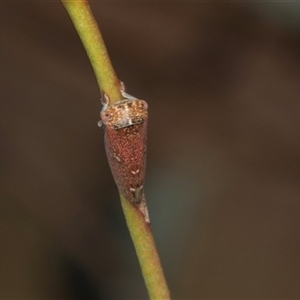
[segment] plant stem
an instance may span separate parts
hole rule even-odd
[[[95,73],[100,91],[106,93],[110,100],[110,105],[122,99],[119,81],[112,66],[103,40],[100,31],[89,7],[88,1],[84,0],[61,0],[71,19],[85,48]],[[170,299],[169,291],[167,285],[160,262],[151,230],[149,225],[136,207],[120,194],[121,202],[126,221],[136,252],[148,292],[150,299],[155,300]]]
[[[122,96],[120,90],[120,84],[112,65],[104,42],[96,21],[95,21],[87,0],[62,0],[61,1],[68,13],[86,50],[95,74],[100,90],[101,91],[106,93],[110,100],[109,105],[121,100]]]
[[[123,210],[129,230],[137,255],[150,299],[170,299],[170,295],[160,262],[150,226],[145,220],[143,216],[139,213],[137,208],[132,205],[122,194],[120,197]]]

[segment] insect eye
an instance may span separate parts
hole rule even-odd
[[[148,109],[148,105],[146,101],[142,100],[141,99],[142,104],[141,102],[142,109],[143,107],[146,111]]]
[[[110,115],[108,115],[110,114],[106,112],[102,112],[100,115],[101,118],[104,123],[108,120]]]

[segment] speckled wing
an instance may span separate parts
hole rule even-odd
[[[143,192],[145,174],[146,160],[147,127],[148,121],[147,105],[145,101],[141,100],[123,100],[111,106],[101,113],[101,118],[103,122],[105,130],[105,146],[108,159],[114,179],[121,193],[132,203],[139,204],[144,200],[144,190]]]

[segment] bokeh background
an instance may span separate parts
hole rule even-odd
[[[101,29],[117,74],[126,84],[128,92],[148,101],[150,113],[146,191],[153,231],[169,285],[174,299],[300,299],[300,3],[216,2],[113,2],[92,1],[91,6]],[[0,299],[146,299],[147,295],[119,202],[118,194],[109,169],[104,150],[102,129],[97,127],[100,107],[98,88],[88,58],[65,10],[58,1],[7,1],[0,4],[1,40],[0,177]]]

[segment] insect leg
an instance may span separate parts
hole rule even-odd
[[[126,99],[133,100],[137,100],[137,98],[125,92],[126,88],[124,83],[121,80],[120,83],[120,89],[122,96]]]
[[[102,92],[101,95],[100,101],[103,106],[101,112],[106,110],[108,108],[110,101],[109,97],[108,96],[105,92]]]

